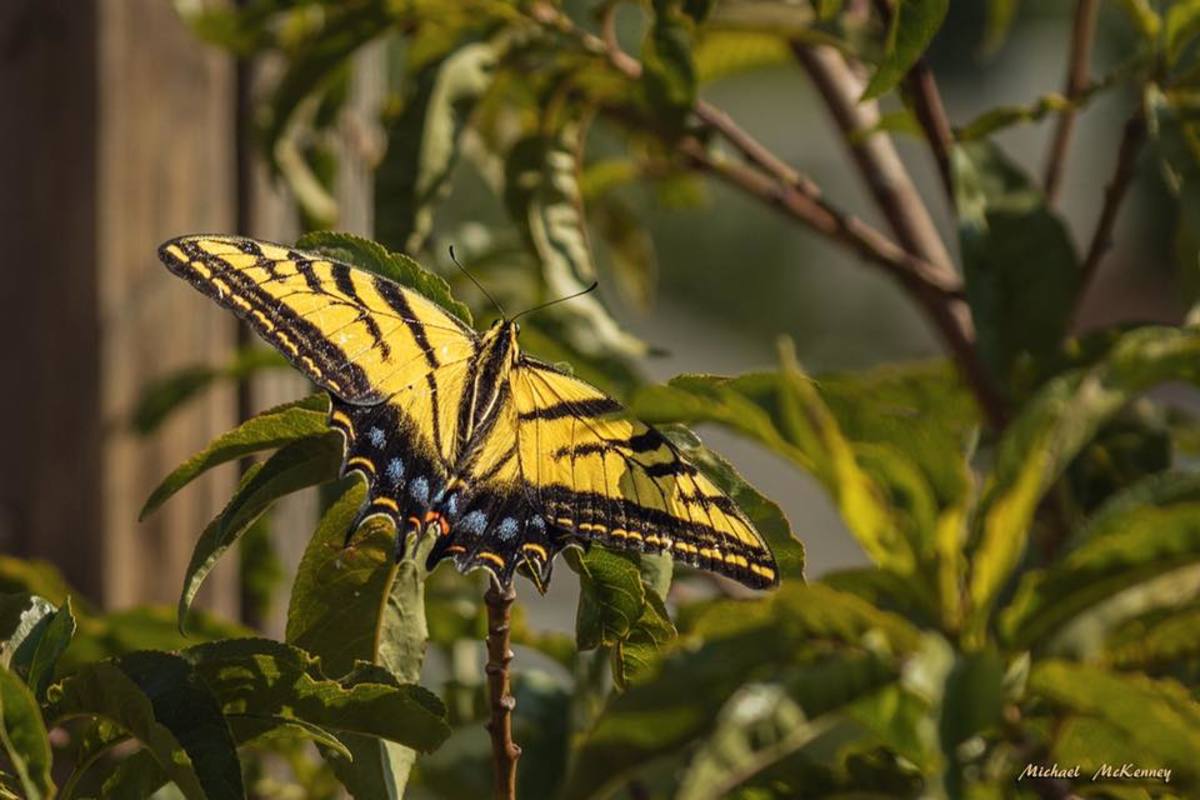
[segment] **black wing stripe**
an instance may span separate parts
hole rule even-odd
[[[568,417],[574,417],[582,419],[594,418],[623,410],[620,404],[609,398],[597,398],[580,401],[562,401],[519,414],[520,421],[561,419]]]
[[[431,345],[422,324],[415,319],[414,313],[404,294],[395,283],[374,276],[375,289],[389,306],[406,324],[415,341],[424,354],[429,366],[435,368],[439,366],[435,350]]]

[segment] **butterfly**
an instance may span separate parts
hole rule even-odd
[[[370,487],[364,507],[346,540],[364,519],[378,514],[391,519],[397,529],[397,557],[402,557],[409,533],[428,531],[437,537],[428,557],[428,568],[450,557],[461,571],[484,568],[505,586],[522,564],[540,589],[547,585],[554,556],[569,544],[596,541],[609,548],[660,553],[761,589],[779,583],[771,550],[743,512],[658,431],[630,417],[617,402],[589,384],[519,350],[519,323],[502,318],[481,334],[421,294],[380,275],[322,256],[267,242],[225,235],[191,235],[169,240],[158,249],[165,266],[242,319],[331,396],[330,424],[346,438],[342,474],[359,473]]]

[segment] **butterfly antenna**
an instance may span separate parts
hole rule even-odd
[[[595,290],[598,286],[598,281],[593,281],[593,283],[585,289],[564,297],[558,298],[526,310],[521,312],[513,317],[511,321],[514,321],[525,315],[541,310],[554,305],[586,295]]]
[[[453,262],[487,298],[495,307],[502,317],[507,318],[505,313],[502,307],[499,303],[491,294],[461,263],[456,257],[453,245],[449,245],[449,256]]]

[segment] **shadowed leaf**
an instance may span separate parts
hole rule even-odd
[[[883,58],[863,93],[862,99],[867,100],[879,97],[897,86],[925,51],[942,24],[949,7],[949,0],[896,0],[891,4],[892,11]]]
[[[7,762],[16,773],[16,783],[28,800],[41,800],[52,797],[55,789],[51,776],[52,753],[45,726],[33,692],[11,671],[0,664],[0,749],[7,758]]]

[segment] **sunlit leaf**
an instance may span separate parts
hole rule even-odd
[[[473,324],[471,312],[468,307],[454,298],[447,282],[438,275],[426,269],[403,253],[391,252],[378,243],[346,233],[326,231],[314,231],[298,239],[297,246],[302,249],[311,249],[386,277],[404,286],[411,288],[438,305],[468,325]]]
[[[38,637],[36,645],[25,665],[14,663],[9,665],[23,670],[26,677],[26,682],[37,698],[41,698],[50,682],[59,659],[68,647],[75,633],[77,625],[68,596],[64,604],[51,615],[47,624]]]
[[[179,490],[211,468],[259,451],[274,449],[311,436],[317,436],[329,430],[328,419],[329,397],[324,393],[318,393],[297,401],[276,407],[253,417],[215,439],[203,450],[192,457],[166,477],[150,496],[139,515],[139,519],[143,519],[154,511]]]
[[[224,510],[205,530],[197,542],[187,569],[179,603],[179,616],[181,629],[185,626],[187,613],[200,587],[219,559],[257,519],[278,499],[298,490],[332,480],[336,477],[342,461],[343,439],[339,433],[326,433],[321,436],[301,439],[285,446],[266,461],[247,470],[237,491]]]
[[[981,49],[985,55],[993,55],[1004,45],[1007,40],[1020,5],[1019,0],[987,0],[987,20]]]

